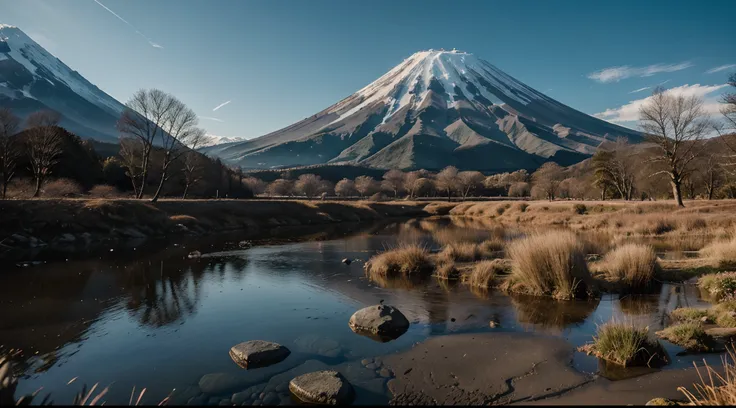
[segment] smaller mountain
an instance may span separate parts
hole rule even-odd
[[[38,110],[50,109],[62,114],[61,126],[86,139],[90,138],[108,142],[117,140],[118,134],[116,123],[125,106],[98,88],[35,42],[21,30],[14,26],[0,24],[0,106],[7,107],[23,118]]]

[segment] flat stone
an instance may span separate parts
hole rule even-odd
[[[283,393],[288,391],[288,383],[281,383],[276,386],[275,389],[276,392]]]
[[[171,395],[169,400],[169,404],[174,405],[183,405],[193,398],[202,395],[202,393],[198,386],[189,386],[181,389],[177,389],[173,391]]]
[[[410,323],[402,313],[397,309],[391,306],[385,305],[374,305],[362,309],[354,313],[349,320],[349,326],[356,333],[365,335],[379,341],[387,341],[397,338],[407,331]]]
[[[219,403],[218,405],[221,406],[231,406],[233,405],[231,401],[228,399],[222,399]]]
[[[279,344],[271,342],[259,340],[244,342],[232,347],[230,351],[230,356],[237,364],[244,368],[262,367],[277,363],[284,360],[290,353],[289,349]]]
[[[280,399],[278,395],[274,392],[267,394],[265,398],[263,400],[263,404],[266,405],[278,405],[280,401]]]
[[[321,404],[335,405],[342,404],[348,404],[353,398],[354,392],[349,382],[337,371],[325,370],[302,375],[291,380],[289,387],[290,391],[303,402]]]
[[[365,359],[361,360],[361,364],[365,366],[366,365],[367,365],[373,362],[373,361],[372,357],[371,359]]]
[[[250,399],[251,395],[251,394],[246,391],[242,392],[241,392],[233,394],[231,398],[231,402],[237,405],[242,405],[246,400]]]
[[[706,334],[707,334],[713,337],[719,337],[723,338],[736,337],[736,328],[727,328],[717,327],[715,328],[710,328],[705,330]]]
[[[255,400],[252,404],[253,406],[257,406],[262,404],[262,401],[260,400]]]
[[[389,378],[392,376],[392,371],[386,368],[382,368],[379,372],[380,377]]]
[[[207,401],[207,396],[203,394],[199,395],[200,396],[190,398],[187,402],[187,405],[192,406],[198,406],[205,405]],[[174,405],[176,404],[171,404]]]
[[[378,367],[375,363],[371,363],[366,365],[365,364],[365,368],[372,370],[374,370]]]

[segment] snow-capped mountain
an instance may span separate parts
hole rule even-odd
[[[235,137],[219,136],[210,134],[206,134],[206,141],[199,147],[207,147],[237,142],[243,141],[244,139],[240,137]]]
[[[489,63],[469,53],[457,51],[429,50],[415,53],[374,82],[325,110],[281,130],[250,140],[205,148],[205,152],[247,168],[261,168],[346,162],[381,168],[418,169],[439,169],[451,164],[463,169],[499,171],[523,168],[533,169],[549,159],[564,164],[576,163],[593,154],[602,141],[622,136],[633,142],[641,141],[640,133],[592,117],[560,103],[520,82]]]
[[[23,118],[33,112],[44,109],[53,109],[62,115],[61,125],[81,137],[108,141],[117,140],[116,122],[125,106],[102,91],[40,46],[17,27],[0,24],[0,106],[11,108],[18,115]]]

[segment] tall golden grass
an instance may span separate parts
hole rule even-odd
[[[565,231],[550,231],[545,233],[537,234],[512,242],[509,246],[507,252],[512,262],[512,272],[504,287],[509,290],[534,295],[546,295],[565,300],[583,297],[592,291],[592,280],[585,259],[585,255],[581,244],[573,232]]]
[[[691,392],[684,387],[678,387],[678,391],[682,392],[689,401],[690,405],[705,406],[713,405],[730,406],[736,405],[736,365],[733,364],[736,359],[736,352],[732,345],[727,347],[727,355],[722,356],[723,370],[723,375],[710,366],[705,361],[705,374],[701,373],[700,368],[693,362],[701,382],[698,384],[693,384],[695,392]]]
[[[497,276],[505,273],[505,263],[499,259],[495,259],[493,260],[485,260],[476,263],[471,271],[463,276],[463,282],[471,286],[483,288],[490,288]]]
[[[701,252],[704,256],[715,259],[721,267],[732,267],[736,266],[736,237],[735,237],[728,240],[712,242],[701,250]]]
[[[433,271],[434,267],[426,248],[415,244],[402,244],[395,248],[387,250],[372,257],[366,263],[364,267],[367,272],[373,275],[389,276],[398,274],[403,275],[429,274]]]
[[[621,283],[627,289],[634,291],[638,291],[645,290],[653,286],[655,275],[660,269],[654,249],[650,245],[640,244],[624,244],[605,255],[604,259],[600,263],[597,267],[603,270],[608,280]]]

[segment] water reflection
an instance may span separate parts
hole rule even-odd
[[[510,241],[522,235],[522,231],[502,227],[495,221],[449,218],[384,223],[359,229],[354,236],[335,240],[262,246],[244,250],[237,247],[238,237],[221,241],[196,239],[163,249],[118,250],[93,259],[50,262],[35,267],[11,269],[0,275],[0,345],[25,351],[19,358],[29,376],[21,382],[19,393],[32,392],[40,386],[53,393],[56,401],[72,401],[62,395],[74,391],[64,384],[77,375],[88,384],[116,382],[116,390],[110,391],[108,403],[126,403],[132,386],[147,386],[152,399],[165,397],[171,389],[195,385],[207,373],[238,373],[227,352],[233,344],[254,339],[264,339],[290,345],[305,335],[319,336],[320,341],[306,342],[318,352],[295,352],[291,359],[319,358],[331,364],[396,352],[430,336],[460,332],[490,330],[489,321],[500,321],[502,330],[544,331],[563,336],[575,346],[590,341],[597,324],[623,316],[656,330],[667,324],[668,313],[675,308],[700,305],[696,287],[689,285],[663,285],[657,294],[619,297],[613,295],[600,300],[561,302],[534,296],[508,296],[500,292],[427,277],[401,277],[366,276],[360,260],[344,266],[341,259],[365,260],[386,247],[409,241],[436,247],[451,240],[478,241],[495,238]],[[407,333],[389,343],[379,343],[354,334],[347,325],[350,316],[361,307],[378,304],[380,300],[399,309],[412,323]],[[590,239],[590,248],[605,248],[611,238],[601,235]],[[186,259],[187,253],[199,249],[204,256],[197,260]],[[310,235],[320,239],[334,237],[331,233]],[[674,356],[680,349],[666,345]],[[591,361],[594,371],[598,361]],[[679,366],[690,364],[683,359]]]
[[[600,299],[596,299],[572,301],[559,301],[544,297],[521,295],[511,295],[511,301],[516,310],[518,321],[522,323],[533,324],[543,328],[563,329],[571,325],[580,324],[584,322],[598,306]]]

